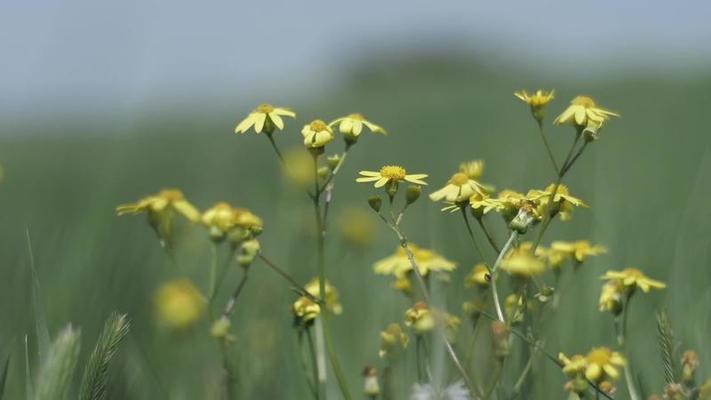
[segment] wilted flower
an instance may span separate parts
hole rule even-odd
[[[301,132],[304,137],[304,145],[308,148],[321,148],[333,140],[335,137],[331,128],[322,120],[315,120],[304,126]]]
[[[337,315],[342,314],[342,306],[339,301],[339,294],[336,288],[327,281],[325,283],[325,296],[324,300],[328,310]],[[313,278],[310,282],[306,284],[304,288],[313,296],[320,299],[319,278]]]
[[[598,126],[607,121],[611,117],[619,117],[619,114],[613,112],[597,106],[594,100],[587,96],[576,96],[571,102],[570,106],[554,120],[554,124],[562,124],[571,123],[579,127],[585,127],[591,124]]]
[[[663,289],[667,286],[665,283],[650,278],[643,274],[639,269],[633,268],[628,268],[621,271],[607,271],[602,279],[610,281],[616,280],[621,282],[625,287],[632,290],[636,287],[640,288],[643,292],[647,293],[652,289]]]
[[[368,128],[371,132],[376,133],[387,134],[387,132],[380,126],[368,121],[362,114],[354,113],[347,116],[336,119],[328,125],[332,127],[338,125],[339,132],[343,134],[347,141],[354,142],[357,140],[362,131],[364,126]]]
[[[243,120],[235,127],[235,133],[243,134],[253,127],[256,134],[258,134],[263,131],[268,134],[274,133],[275,128],[281,130],[284,128],[284,123],[282,117],[295,117],[295,113],[286,108],[276,107],[265,103],[258,106]]]
[[[155,295],[155,305],[159,321],[170,329],[179,330],[187,328],[193,325],[201,316],[205,308],[205,302],[204,298],[189,279],[180,279],[165,283],[158,289]]]
[[[364,382],[364,394],[369,397],[376,398],[380,393],[380,387],[378,381],[378,377],[376,368],[368,366],[363,370]]]
[[[435,323],[432,313],[427,305],[422,302],[418,302],[412,307],[406,310],[405,315],[405,324],[414,329],[416,334],[420,335],[428,332],[434,329]]]
[[[457,265],[453,262],[448,260],[434,251],[429,249],[419,247],[413,244],[409,244],[408,246],[419,269],[420,274],[424,276],[428,275],[430,271],[441,272],[448,272],[454,270]],[[404,276],[410,271],[412,271],[412,266],[404,248],[398,247],[393,255],[389,256],[378,261],[374,265],[374,270],[376,274],[385,275],[392,275],[398,277]]]
[[[581,263],[585,261],[588,256],[595,256],[606,253],[607,249],[603,246],[599,245],[592,245],[588,240],[579,240],[581,241],[568,242],[556,241],[551,244],[551,250],[560,253],[569,255],[579,263]]]
[[[683,353],[681,360],[682,370],[682,380],[685,382],[692,382],[694,379],[695,370],[696,371],[700,364],[699,358],[696,352],[688,350]]]

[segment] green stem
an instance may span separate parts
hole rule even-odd
[[[503,368],[503,359],[499,358],[497,361],[492,379],[483,397],[484,400],[488,400],[496,387],[500,381],[501,375]]]
[[[214,291],[209,299],[210,303],[213,302],[226,276],[231,264],[234,254],[236,250],[235,247],[231,247],[228,255],[223,264],[216,282]]]
[[[465,206],[460,207],[462,216],[471,240],[475,249],[482,261],[486,261],[482,251],[475,238],[468,217]]]
[[[501,251],[501,250],[484,222],[482,217],[480,217],[476,218],[476,219],[480,226],[482,230],[485,234],[490,244],[497,254]]]
[[[320,399],[319,389],[315,387],[316,384],[319,380],[319,376],[317,356],[311,331],[311,328],[307,328],[306,331],[308,345],[309,349],[309,353],[311,358],[311,362],[313,377],[313,393],[316,399]]]
[[[627,322],[628,321],[629,307],[633,292],[630,292],[627,297],[621,316],[621,324],[618,317],[616,321],[618,334],[617,339],[618,343],[625,353],[627,357],[627,359],[623,368],[627,387],[630,396],[630,400],[639,400],[641,398],[637,391],[630,364],[631,364],[630,360],[629,351],[626,344]]]
[[[285,161],[283,156],[276,143],[273,137],[273,134],[266,134],[267,137],[271,145],[279,159],[283,165]]]
[[[552,164],[555,171],[559,171],[559,169],[551,148],[548,141],[543,128],[542,120],[536,119],[538,127],[539,127],[539,132],[542,140],[546,148],[547,152]]]
[[[505,319],[499,297],[496,283],[498,275],[498,268],[503,258],[509,251],[518,237],[518,232],[514,230],[515,231],[511,231],[510,235],[507,241],[498,256],[491,270],[491,283],[492,295],[498,318],[498,321],[505,322]]]
[[[420,383],[424,382],[424,378],[423,374],[422,365],[423,365],[421,351],[421,340],[422,340],[420,336],[416,336],[416,353],[417,375],[417,379],[418,383]]]
[[[292,285],[292,289],[301,295],[307,297],[311,300],[319,304],[323,304],[322,303],[321,299],[315,296],[310,293],[295,280],[294,278],[268,258],[260,251],[257,256],[266,265],[284,279]]]
[[[218,247],[217,243],[213,241],[211,248],[211,263],[209,273],[209,281],[208,298],[210,302],[211,302],[215,295],[216,291],[217,276],[218,252]]]

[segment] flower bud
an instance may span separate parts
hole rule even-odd
[[[516,215],[509,224],[509,228],[523,235],[527,230],[537,219],[537,214],[534,207],[528,203],[524,203],[521,207]]]
[[[327,158],[327,162],[328,168],[332,171],[336,169],[340,163],[341,162],[341,158],[337,153],[336,155],[328,156]]]
[[[500,321],[493,321],[490,326],[490,331],[492,340],[492,344],[494,348],[494,352],[498,358],[505,358],[509,353],[509,329],[505,323]]]
[[[259,242],[255,239],[251,239],[243,242],[240,248],[239,252],[236,257],[237,262],[243,267],[247,267],[250,266],[258,254],[260,250],[260,246]]]
[[[378,214],[382,206],[382,198],[379,196],[373,196],[368,199],[368,203],[373,210]]]
[[[331,172],[331,169],[327,166],[322,166],[317,169],[317,174],[319,178],[324,178],[328,176]]]
[[[228,337],[231,324],[230,320],[226,316],[222,316],[221,318],[215,321],[212,325],[210,330],[210,334],[214,337],[222,339]]]
[[[421,193],[421,186],[417,185],[413,185],[409,186],[406,192],[406,204],[409,205],[415,202],[420,197]]]
[[[364,380],[364,394],[369,397],[373,398],[377,397],[380,393],[380,389],[378,381],[377,370],[371,366],[366,366],[363,372]]]
[[[692,382],[694,379],[694,375],[696,370],[700,364],[698,356],[694,351],[687,350],[683,353],[681,361],[682,367],[682,382]]]

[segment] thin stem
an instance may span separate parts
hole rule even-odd
[[[559,169],[551,148],[548,141],[544,131],[542,120],[537,119],[537,124],[539,128],[539,132],[542,140],[546,148],[548,156],[549,156],[550,160],[555,171],[559,171]]]
[[[316,353],[313,339],[310,328],[307,328],[306,331],[308,345],[309,349],[309,353],[311,358],[311,363],[312,369],[314,386],[319,380],[319,373],[317,357]],[[321,397],[318,390],[315,386],[313,389],[315,397],[317,400]]]
[[[218,251],[218,247],[217,243],[213,241],[211,248],[211,263],[209,273],[209,281],[208,298],[210,302],[211,302],[215,295],[216,291],[217,277]]]
[[[626,343],[627,324],[629,311],[629,307],[633,292],[630,292],[627,296],[621,317],[621,322],[620,324],[619,317],[616,319],[616,323],[618,334],[617,339],[619,344],[623,349],[627,357],[626,361],[623,368],[627,387],[630,396],[630,400],[638,400],[641,398],[637,391],[630,365],[630,361],[629,352]]]
[[[487,239],[494,250],[499,254],[501,250],[484,222],[482,217],[481,217],[476,218],[476,219],[485,235],[486,235]]]
[[[424,382],[424,379],[422,367],[423,364],[421,352],[421,342],[422,338],[418,335],[416,338],[416,349],[415,347],[416,353],[417,375],[417,379],[418,383],[420,383]]]
[[[536,349],[534,347],[534,352],[531,353],[525,366],[522,372],[516,382],[514,386],[514,396],[517,397],[520,393],[522,387],[526,380],[526,379],[532,368],[535,352]]]
[[[212,303],[220,289],[230,267],[236,248],[232,246],[227,257],[225,260],[221,269],[215,285],[215,289],[212,295],[209,299],[209,302]]]
[[[518,237],[518,232],[514,230],[511,232],[509,237],[503,248],[499,254],[491,270],[491,283],[492,295],[494,302],[498,318],[500,322],[505,322],[504,314],[501,305],[496,284],[498,268],[503,258],[509,251]]]
[[[241,293],[247,281],[248,277],[249,268],[244,268],[242,278],[238,285],[226,304],[225,308],[222,314],[223,317],[229,317],[233,311],[236,304],[237,299]]]
[[[268,138],[271,145],[279,159],[283,165],[285,161],[283,156],[276,143],[273,137],[273,134],[266,134],[267,138]]]
[[[257,256],[266,265],[287,281],[292,285],[292,289],[301,295],[307,297],[318,304],[322,304],[322,300],[320,298],[313,295],[304,288],[290,275],[281,268],[277,266],[274,262],[269,259],[260,251]]]
[[[460,207],[462,216],[471,240],[475,249],[479,256],[482,261],[486,261],[482,251],[475,238],[468,217],[465,206]]]

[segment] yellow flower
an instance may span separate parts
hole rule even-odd
[[[441,272],[448,272],[453,270],[457,267],[455,263],[446,259],[442,256],[434,251],[429,249],[421,248],[411,243],[408,246],[419,269],[419,272],[424,276],[428,275],[430,271]],[[396,278],[406,276],[408,272],[412,271],[412,267],[405,250],[399,246],[394,254],[378,261],[374,265],[374,270],[376,274],[385,275],[394,275]]]
[[[619,114],[613,112],[597,106],[595,102],[592,98],[585,96],[576,96],[571,102],[570,106],[559,115],[554,121],[555,124],[565,124],[570,122],[579,127],[586,127],[590,125],[598,127],[611,117],[619,117]]]
[[[526,197],[531,200],[537,203],[538,207],[537,211],[541,214],[548,208],[552,215],[559,214],[562,221],[566,221],[572,219],[572,212],[575,207],[589,207],[584,201],[571,195],[567,186],[559,184],[554,197],[553,192],[556,186],[555,184],[551,184],[544,190],[533,190],[529,191]],[[553,206],[547,206],[552,196],[553,198]]]
[[[337,220],[337,226],[344,241],[353,246],[359,248],[365,248],[372,244],[377,230],[377,226],[370,212],[358,207],[349,207],[339,214]]]
[[[559,361],[563,364],[562,369],[563,372],[570,377],[573,377],[580,374],[584,373],[587,368],[587,360],[585,356],[579,355],[574,355],[569,358],[563,353],[559,353],[558,357]]]
[[[177,189],[164,189],[157,194],[145,197],[134,203],[125,204],[119,205],[116,209],[119,216],[130,214],[137,214],[143,212],[150,214],[163,214],[173,212],[177,212],[193,222],[199,221],[200,217],[200,212],[190,203],[185,199],[183,193]]]
[[[408,296],[412,294],[412,282],[408,274],[403,276],[396,277],[391,286],[394,289],[401,292],[405,295]]]
[[[571,257],[570,253],[557,250],[552,248],[547,249],[540,247],[538,248],[542,250],[546,257],[550,266],[555,270],[562,266],[565,261]]]
[[[308,323],[312,321],[319,316],[321,310],[319,305],[308,297],[304,296],[300,296],[292,305],[292,310],[295,316],[303,323]]]
[[[545,272],[546,266],[541,257],[533,254],[529,248],[524,248],[520,247],[510,251],[501,262],[500,268],[511,275],[519,277],[532,277],[537,276]]]
[[[414,329],[416,334],[420,335],[434,329],[435,325],[435,321],[430,310],[424,302],[418,302],[412,307],[406,310],[405,315],[405,324]]]
[[[514,93],[515,96],[529,105],[532,113],[535,119],[542,121],[544,114],[544,110],[548,104],[555,96],[554,89],[548,92],[539,89],[535,93],[531,94],[524,90]]]
[[[459,172],[464,173],[468,177],[473,180],[477,180],[483,175],[484,169],[484,161],[480,160],[475,160],[466,162],[460,164],[459,168]]]
[[[191,281],[187,279],[182,279],[169,282],[161,286],[157,291],[155,297],[155,305],[158,317],[161,323],[169,328],[177,330],[188,328],[198,321],[202,314],[205,308],[205,302],[203,297],[195,287]]]
[[[338,125],[339,132],[343,134],[347,139],[353,141],[357,140],[363,129],[363,126],[367,127],[371,132],[376,133],[387,134],[387,132],[380,126],[369,121],[362,115],[358,113],[355,113],[339,118],[333,121],[328,125],[332,127]]]
[[[223,202],[219,202],[207,210],[202,214],[201,221],[209,230],[212,238],[216,240],[220,240],[231,230],[235,227],[236,221],[235,209],[227,203]]]
[[[490,274],[488,269],[485,264],[481,263],[476,265],[465,279],[465,287],[473,287],[478,285],[483,286],[488,286],[490,281]]]
[[[439,201],[444,200],[449,202],[458,203],[468,201],[470,197],[476,193],[484,194],[483,186],[481,184],[470,178],[464,172],[458,172],[453,174],[446,185],[441,189],[430,194],[429,198],[433,201]]]
[[[404,181],[419,185],[427,185],[427,183],[422,180],[429,175],[423,174],[412,174],[408,175],[405,169],[399,166],[391,165],[385,165],[378,172],[372,171],[361,171],[358,173],[362,176],[358,178],[357,177],[356,182],[375,182],[374,186],[378,188],[382,187],[389,183],[394,184]]]
[[[607,271],[602,279],[610,281],[613,280],[618,280],[626,287],[632,289],[636,287],[640,288],[643,292],[647,293],[652,289],[663,289],[667,286],[665,283],[650,278],[643,274],[639,269],[633,268],[627,268],[621,271]]]
[[[273,132],[276,127],[280,130],[284,129],[284,123],[282,117],[288,117],[295,118],[295,113],[286,108],[276,107],[265,103],[258,106],[243,120],[235,127],[235,133],[243,134],[247,132],[250,128],[254,128],[255,133],[259,134],[263,131],[268,134],[274,133]]]
[[[409,343],[409,337],[404,332],[399,324],[395,323],[390,323],[386,329],[380,332],[380,345],[379,356],[382,358],[395,355],[400,350],[406,349]]]
[[[304,137],[304,145],[308,148],[320,148],[332,141],[335,137],[331,128],[322,120],[315,120],[304,126],[301,132]]]
[[[612,280],[603,284],[598,304],[599,311],[604,312],[610,312],[615,315],[618,315],[622,310],[623,296],[625,292],[624,284],[618,280]]]
[[[572,242],[554,241],[551,245],[551,250],[572,256],[579,264],[585,261],[588,256],[595,256],[606,253],[607,249],[603,246],[599,245],[592,245],[588,240],[581,240]]]
[[[337,315],[342,314],[342,306],[339,301],[339,294],[336,288],[327,281],[325,283],[325,303],[327,308],[333,313]],[[320,299],[319,279],[314,277],[304,288],[313,296]]]
[[[585,372],[585,377],[591,381],[598,383],[607,379],[607,378],[615,380],[619,377],[618,367],[622,367],[625,365],[625,361],[621,354],[614,352],[608,348],[604,347],[597,347],[599,348],[594,348],[586,355],[587,366]]]

